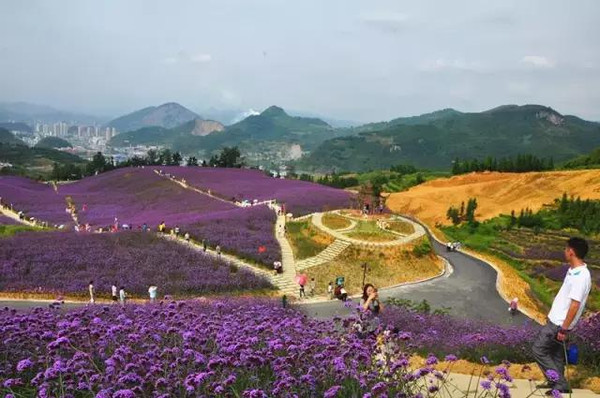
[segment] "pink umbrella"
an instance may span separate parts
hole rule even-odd
[[[296,282],[300,285],[306,285],[307,279],[308,279],[306,275],[304,274],[300,275],[296,275],[295,280],[296,278]]]

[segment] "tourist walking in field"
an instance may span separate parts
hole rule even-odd
[[[124,287],[122,286],[121,285],[119,292],[119,297],[121,305],[125,305],[127,296],[127,294]]]
[[[190,240],[190,235],[187,231],[184,235],[184,240],[187,242],[191,241]]]
[[[153,303],[156,301],[157,293],[157,285],[156,287],[153,283],[149,288],[148,290],[150,299],[150,302]]]
[[[116,303],[118,300],[118,290],[117,286],[113,284],[111,287],[111,297],[112,301]]]
[[[93,280],[91,280],[88,287],[90,296],[90,303],[94,304],[95,302],[95,290],[93,282]]]
[[[207,250],[207,241],[204,239],[202,239],[202,247],[204,252],[208,251]]]
[[[551,395],[553,389],[563,393],[571,393],[570,388],[565,378],[564,373],[566,362],[566,343],[569,334],[579,320],[584,310],[586,302],[592,286],[590,272],[585,262],[583,261],[589,250],[588,244],[583,238],[570,238],[567,242],[564,252],[565,258],[570,267],[559,291],[554,299],[546,324],[541,330],[533,344],[532,351],[536,361],[546,376],[547,382],[537,388],[550,388],[546,395]]]
[[[217,254],[220,258],[221,254],[221,249],[220,245],[218,245],[217,244],[216,249]]]
[[[165,233],[166,231],[166,225],[164,221],[163,221],[159,224],[158,229],[158,231],[162,233]]]

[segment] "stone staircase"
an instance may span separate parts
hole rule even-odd
[[[316,256],[299,261],[296,264],[296,268],[298,271],[326,263],[334,259],[348,247],[352,244],[347,241],[336,239],[334,242]]]

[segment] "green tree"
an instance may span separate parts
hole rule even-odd
[[[452,221],[453,225],[456,225],[460,224],[461,220],[458,209],[452,206],[449,206],[451,207],[447,210],[446,217]]]
[[[189,156],[187,160],[187,166],[198,166],[198,161],[196,157],[193,156]]]
[[[470,198],[468,201],[466,209],[466,221],[471,224],[475,224],[475,212],[478,206],[476,198]]]
[[[148,165],[158,165],[159,163],[159,159],[157,151],[153,149],[149,149],[147,153],[147,161]]]
[[[172,160],[171,165],[179,166],[181,163],[183,159],[180,153],[179,152],[175,152],[172,156]]]

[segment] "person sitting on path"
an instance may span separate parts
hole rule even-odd
[[[127,296],[127,294],[124,287],[122,286],[121,285],[119,292],[119,297],[121,305],[125,305]]]
[[[547,379],[547,383],[538,386],[538,388],[550,388],[546,395],[553,395],[553,390],[563,393],[572,393],[564,375],[566,360],[565,356],[566,348],[566,342],[569,333],[575,326],[583,313],[592,285],[590,272],[584,260],[589,250],[588,244],[584,239],[573,237],[568,240],[564,252],[565,259],[570,266],[559,291],[555,297],[546,323],[532,345],[533,356]]]
[[[339,299],[344,302],[348,301],[347,300],[348,294],[343,284],[342,286],[341,284],[340,289],[340,295]]]
[[[94,283],[92,279],[89,283],[89,289],[90,299],[90,303],[94,304],[95,302],[95,296],[94,298],[95,292]]]
[[[282,264],[280,261],[275,261],[274,264],[274,269],[277,274],[279,274],[283,273]]]
[[[148,290],[150,299],[150,302],[153,303],[156,301],[157,293],[157,286],[153,284],[151,285],[150,285]]]

